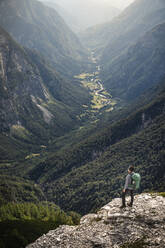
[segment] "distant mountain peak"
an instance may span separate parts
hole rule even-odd
[[[16,41],[20,44],[25,47],[36,51],[40,53],[50,61],[55,69],[59,72],[65,74],[70,74],[79,72],[85,58],[87,61],[87,53],[86,49],[82,46],[78,38],[71,30],[60,15],[59,15],[55,9],[50,8],[46,6],[40,2],[35,0],[7,0],[0,3],[0,22],[2,27],[9,32]]]
[[[70,0],[65,1],[51,0],[46,1],[40,0],[44,3],[49,6],[55,8],[61,15],[68,24],[71,25],[72,29],[78,32],[83,30],[91,26],[109,21],[120,13],[120,11],[118,8],[114,7],[107,1],[96,1],[88,0],[80,1]]]

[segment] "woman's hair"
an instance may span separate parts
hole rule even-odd
[[[134,166],[130,166],[128,169],[132,172],[134,171]]]

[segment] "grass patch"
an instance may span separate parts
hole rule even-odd
[[[82,80],[86,79],[88,77],[94,77],[94,74],[86,73],[82,73],[82,74],[74,76],[74,78]]]
[[[96,83],[87,81],[83,81],[82,83],[84,87],[89,88],[91,91],[98,90],[98,85]]]
[[[107,106],[107,100],[103,98],[99,95],[94,95],[93,98],[91,108],[94,109],[98,109],[98,110],[106,106]]]
[[[110,112],[114,110],[113,109],[115,108],[111,107],[107,109],[106,112]]]
[[[117,103],[115,100],[111,99],[111,106],[115,106]]]
[[[37,157],[41,156],[39,155],[41,154],[31,154],[25,157],[26,161],[27,159],[31,159]]]
[[[163,197],[165,197],[165,192],[160,192],[159,195]]]
[[[105,90],[104,91],[103,90],[101,94],[105,95],[106,96],[112,97],[112,95]]]
[[[29,131],[22,126],[20,125],[13,125],[10,130],[11,135],[14,137],[15,137],[25,140],[30,141],[31,133],[30,135]]]

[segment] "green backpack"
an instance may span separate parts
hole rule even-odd
[[[135,185],[135,189],[139,189],[141,180],[141,177],[139,173],[133,173],[132,176],[131,176]]]

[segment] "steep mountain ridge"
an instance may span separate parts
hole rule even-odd
[[[156,0],[158,1],[151,0],[150,2],[146,0],[136,0],[129,6],[118,16],[111,21],[102,25],[97,26],[87,30],[81,37],[85,44],[91,48],[96,50],[97,57],[101,60],[100,63],[104,64],[108,63],[113,60],[113,58],[120,55],[124,49],[126,49],[135,42],[149,30],[153,28],[156,25],[161,23],[165,21],[165,2],[162,0]]]
[[[62,7],[59,3],[58,1],[57,3],[54,1],[50,1],[52,0],[46,1],[39,0],[42,2],[42,3],[56,10],[59,14],[65,21],[70,28],[76,33],[79,32],[80,28],[78,25],[77,20],[73,14],[69,12],[67,8]]]
[[[35,54],[35,61],[33,52],[28,52],[17,44],[1,27],[0,30],[0,79],[1,83],[0,92],[1,97],[0,102],[0,112],[1,132],[10,132],[11,135],[17,136],[27,142],[38,143],[47,142],[53,135],[58,136],[67,130],[73,127],[76,122],[76,116],[81,110],[82,100],[86,102],[84,96],[89,94],[79,85],[73,87],[71,83],[66,82],[53,71],[48,65],[44,66],[44,60]],[[75,95],[82,90],[76,104],[76,97],[74,100],[74,93]],[[65,91],[61,89],[65,87]],[[81,97],[84,93],[85,95]]]
[[[63,75],[67,74],[71,75],[74,73],[81,71],[83,64],[83,60],[87,58],[85,49],[83,48],[75,34],[71,31],[62,18],[58,14],[54,9],[50,8],[35,0],[31,0],[27,1],[23,0],[3,0],[0,4],[0,18],[1,26],[9,32],[17,42],[24,46],[39,52],[51,61],[55,69],[63,73]]]
[[[95,214],[90,214],[83,217],[82,218],[79,226],[62,226],[44,235],[38,239],[34,243],[27,246],[27,248],[40,248],[45,246],[45,244],[49,247],[60,248],[58,247],[64,248],[68,247],[68,245],[74,248],[78,247],[83,248],[92,248],[96,247],[103,248],[120,248],[129,247],[133,248],[140,247],[150,247],[154,248],[156,247],[163,248],[165,245],[165,232],[164,234],[165,224],[164,214],[165,208],[165,198],[158,194],[143,194],[139,195],[136,195],[134,205],[132,208],[128,207],[124,210],[120,210],[121,199],[116,198],[103,207]]]
[[[112,59],[117,56],[125,49],[126,49],[133,43],[148,31],[158,24],[159,24],[165,21],[165,2],[161,0],[156,1],[152,0],[149,2],[146,0],[137,0],[124,11],[118,18],[118,24],[114,19],[114,26],[111,22],[110,28],[112,28],[107,31],[110,33],[109,42],[104,50],[102,55],[102,59],[103,63],[107,63],[110,57],[111,61]]]
[[[113,19],[110,23],[88,30],[86,40],[86,45],[89,45],[96,55],[97,59],[97,63],[100,67],[100,76],[105,87],[113,97],[122,100],[122,103],[134,102],[139,97],[147,90],[151,88],[155,84],[161,81],[164,76],[165,66],[163,56],[164,58],[164,46],[165,40],[164,36],[165,30],[165,2],[161,0],[153,1],[139,0],[141,1],[135,1],[117,17]]]
[[[26,56],[25,51],[16,44],[8,35],[4,30],[0,29],[0,35],[1,35],[0,39],[1,61],[1,116],[1,125],[2,131],[6,130],[5,129],[5,122],[3,126],[3,120],[5,121],[9,118],[10,123],[10,116],[12,116],[11,119],[13,119],[13,124],[11,121],[10,125],[18,124],[20,121],[17,115],[17,110],[13,108],[17,106],[17,101],[22,101],[20,100],[26,101],[26,96],[33,96],[33,100],[37,97],[41,99],[41,101],[46,101],[47,92],[40,77],[39,73],[37,69]]]
[[[112,94],[114,96],[123,98],[128,101],[133,101],[156,83],[161,81],[165,74],[165,66],[164,59],[165,51],[164,47],[165,41],[165,22],[156,26],[139,39],[136,43],[128,48],[128,50],[122,52],[122,54],[116,58],[112,60],[112,62],[105,65],[103,68],[102,76],[105,80],[104,84],[106,87]]]

